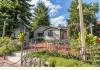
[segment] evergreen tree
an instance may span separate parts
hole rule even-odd
[[[67,19],[69,28],[69,33],[71,37],[77,37],[79,30],[80,32],[80,28],[79,25],[80,27],[79,20],[79,13],[78,4],[78,0],[73,0],[69,9],[67,10],[71,13],[70,14],[68,21]],[[96,13],[97,13],[99,9],[98,8],[98,3],[94,3],[86,4],[88,3],[83,3],[83,10],[84,22],[87,30],[89,30],[90,23],[94,24],[95,26],[96,22],[96,18],[97,20]]]
[[[38,26],[42,25],[43,26],[49,26],[50,24],[49,20],[48,9],[42,1],[39,1],[37,4],[36,8],[34,9],[33,18],[32,24],[33,28],[33,29],[37,27]]]
[[[3,20],[0,22],[3,23],[4,23],[5,20],[8,25],[6,27],[6,34],[12,35],[11,34],[14,28],[21,26],[26,26],[27,28],[30,24],[31,16],[32,16],[30,12],[30,7],[31,5],[27,2],[30,0],[0,0],[0,11],[1,13],[5,13],[6,14],[4,19],[3,17]],[[7,17],[7,21],[6,19]],[[0,31],[2,31],[1,29]]]

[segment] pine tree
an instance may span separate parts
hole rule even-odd
[[[33,29],[37,27],[38,26],[42,25],[43,26],[49,26],[50,24],[48,12],[48,9],[43,2],[39,1],[37,4],[36,8],[34,10],[33,17],[34,15],[33,20],[32,24],[33,28]]]
[[[5,20],[8,25],[6,27],[6,34],[12,35],[11,34],[11,33],[13,30],[14,29],[17,27],[22,26],[30,27],[28,26],[30,26],[31,16],[32,16],[30,12],[30,9],[31,5],[27,2],[30,0],[0,0],[0,11],[3,15],[3,13],[6,14],[4,19],[2,15],[1,17],[0,15],[0,18],[3,18],[3,19],[0,24],[3,23],[4,23]],[[7,17],[7,21],[6,19]],[[2,31],[1,29],[0,31]]]

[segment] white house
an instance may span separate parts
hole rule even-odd
[[[67,39],[67,30],[64,26],[64,28],[58,27],[51,27],[45,26],[41,26],[37,28],[33,33],[35,39],[39,39],[50,40],[62,40]]]

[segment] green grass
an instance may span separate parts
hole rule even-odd
[[[56,66],[63,67],[74,67],[87,66],[91,66],[91,65],[78,60],[72,59],[68,59],[60,57],[56,57],[52,56],[54,57],[50,56],[52,57],[48,57],[48,60],[51,60],[49,61],[54,60],[56,61]]]
[[[55,64],[56,67],[92,67],[92,65],[88,63],[83,62],[81,60],[78,60],[78,59],[72,59],[72,58],[63,57],[63,56],[58,55],[56,56],[56,54],[55,55],[53,53],[51,54],[46,52],[46,53],[45,52],[32,52],[32,53],[28,54],[28,57],[31,57],[32,58],[32,57],[38,57],[41,58],[43,64],[44,61],[47,61],[50,63],[53,61],[57,62]],[[53,54],[53,55],[52,54]]]

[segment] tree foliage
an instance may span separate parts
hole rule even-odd
[[[79,31],[80,31],[79,26],[79,13],[78,4],[78,0],[73,0],[69,9],[68,10],[70,13],[69,19],[66,21],[68,21],[68,25],[70,30],[69,29],[70,33],[70,37],[72,34],[72,36],[75,37],[77,36]],[[95,25],[96,23],[96,18],[97,20],[96,13],[97,13],[99,9],[98,8],[98,3],[88,3],[90,4],[86,3],[83,3],[83,11],[84,21],[87,31],[91,22],[93,24]]]
[[[41,26],[46,26],[50,25],[48,11],[48,9],[42,1],[39,1],[37,4],[36,8],[34,9],[33,18],[32,24],[33,28],[33,29],[38,26],[43,25]]]
[[[30,0],[0,0],[0,25],[4,26],[3,25],[3,24],[5,20],[8,25],[6,27],[6,34],[12,34],[10,33],[14,30],[13,29],[19,26],[23,26],[22,25],[29,27],[27,26],[31,24],[30,23],[31,18],[30,17],[32,16],[30,12],[30,7],[31,5],[27,2]],[[2,33],[2,28],[0,30]]]
[[[97,37],[92,34],[89,33],[88,35],[86,32],[86,39],[85,37],[86,45],[86,46],[90,47],[96,45],[96,41]],[[79,32],[78,34],[78,38],[77,39],[79,43],[81,39],[80,34]]]

